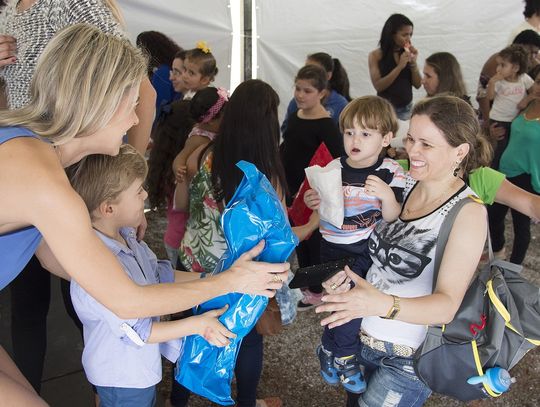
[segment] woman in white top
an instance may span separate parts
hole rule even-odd
[[[405,199],[400,217],[393,223],[381,223],[371,235],[368,245],[373,263],[364,281],[348,270],[340,273],[324,284],[330,294],[322,298],[325,304],[318,307],[317,312],[335,312],[321,321],[322,325],[338,326],[355,318],[363,318],[361,333],[362,348],[357,357],[366,370],[367,390],[360,397],[359,405],[378,406],[390,400],[401,400],[400,405],[422,406],[431,392],[414,374],[412,355],[424,339],[427,325],[447,323],[451,321],[460,304],[480,258],[486,235],[486,211],[482,205],[472,202],[465,205],[457,216],[445,250],[435,288],[432,293],[434,259],[439,228],[451,207],[460,200],[473,193],[459,175],[489,162],[491,150],[489,144],[480,134],[479,123],[471,106],[461,99],[451,96],[438,96],[421,101],[414,107],[409,130],[405,144],[411,163],[404,195]],[[351,394],[348,405],[357,405]],[[350,279],[356,286],[348,291]]]

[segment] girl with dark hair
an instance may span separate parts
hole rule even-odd
[[[411,38],[413,34],[413,23],[405,16],[401,14],[393,14],[388,18],[383,27],[380,38],[379,47],[370,53],[368,59],[371,80],[378,95],[390,101],[396,110],[396,114],[400,120],[409,120],[412,107],[412,85],[417,89],[421,86],[421,77],[416,60],[418,53],[417,49],[411,45]]]
[[[145,51],[149,55],[148,76],[156,92],[156,119],[159,118],[161,109],[165,105],[181,97],[174,89],[169,76],[172,63],[176,53],[183,49],[166,35],[157,31],[146,31],[140,33],[136,39],[137,46]]]
[[[174,174],[178,183],[184,182],[184,177],[186,173],[186,165],[188,157],[201,145],[206,145],[215,138],[221,118],[223,109],[228,100],[228,95],[226,90],[222,88],[208,87],[197,92],[193,98],[190,108],[191,117],[197,122],[188,136],[185,145],[172,162],[172,166]],[[186,199],[183,195],[176,199]],[[183,206],[184,204],[178,202],[178,206]]]
[[[489,112],[490,124],[504,129],[504,134],[495,141],[493,161],[491,167],[495,169],[499,169],[499,163],[501,156],[505,149],[511,136],[510,132],[512,120],[518,115],[519,111],[525,108],[529,101],[527,94],[528,89],[532,86],[534,82],[532,78],[526,73],[528,68],[528,52],[520,45],[514,44],[500,51],[497,60],[496,74],[489,81],[487,87],[487,99],[494,102]]]
[[[182,75],[182,80],[188,92],[183,97],[189,99],[193,97],[194,93],[208,86],[213,81],[218,73],[217,62],[206,42],[202,41],[197,43],[196,48],[187,51],[185,55],[183,70]]]
[[[322,104],[329,113],[337,127],[340,113],[351,99],[349,92],[349,81],[347,73],[338,58],[332,58],[329,54],[322,52],[318,52],[307,56],[305,65],[316,65],[322,68],[326,73],[328,83],[326,92],[322,100]],[[288,120],[298,109],[296,101],[293,97],[288,106],[286,116],[281,126],[281,132],[283,133],[287,130]]]
[[[220,221],[222,209],[232,197],[243,176],[235,164],[240,160],[245,160],[254,164],[271,181],[279,195],[284,196],[287,188],[284,172],[279,153],[279,125],[277,111],[279,100],[278,96],[271,86],[260,80],[248,80],[239,85],[232,95],[224,111],[219,131],[213,143],[198,148],[188,159],[187,178],[191,180],[189,186],[189,219],[179,252],[182,263],[191,271],[212,271],[226,248]],[[275,398],[260,400],[256,400],[256,390],[262,372],[263,342],[262,336],[254,329],[243,339],[238,355],[235,370],[237,385],[237,406],[242,407],[262,406],[266,405],[281,406],[281,401]],[[301,240],[318,227],[318,218],[313,217],[309,224],[293,229]],[[187,406],[189,393],[186,389],[182,394],[175,392],[171,402],[174,406]]]
[[[175,209],[173,202],[175,186],[175,178],[172,167],[173,161],[177,155],[186,150],[189,141],[197,140],[192,151],[198,146],[199,138],[206,144],[215,136],[220,121],[222,108],[226,102],[215,108],[216,103],[219,99],[218,90],[212,86],[197,92],[191,101],[176,101],[171,104],[168,112],[164,112],[153,133],[154,143],[149,159],[149,171],[147,179],[150,204],[152,208],[167,206],[167,228],[164,235],[164,243],[169,259],[176,268],[183,268],[178,263],[178,248],[183,237],[187,218],[187,212]]]
[[[295,86],[294,99],[298,107],[297,111],[292,113],[289,117],[287,128],[283,134],[283,142],[281,146],[281,153],[286,175],[288,191],[288,203],[292,203],[292,198],[296,195],[305,176],[304,170],[309,164],[310,160],[321,143],[325,143],[333,157],[336,158],[344,154],[343,141],[338,127],[322,103],[327,87],[327,75],[323,68],[316,65],[309,64],[300,69],[295,79]],[[318,230],[306,241],[301,243],[296,251],[300,268],[320,263],[320,244],[321,236]],[[311,287],[303,291],[304,299],[299,302],[299,309],[307,309],[318,303],[322,292],[321,285]]]

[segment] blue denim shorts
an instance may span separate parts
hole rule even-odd
[[[111,387],[95,386],[100,399],[100,407],[154,407],[156,400],[156,386],[152,386],[147,388],[129,388]]]
[[[363,407],[395,406],[404,407],[418,407],[423,405],[432,392],[416,375],[414,371],[412,357],[401,357],[393,354],[392,343],[385,342],[386,352],[375,350],[364,344],[360,344],[359,361],[365,368],[364,374],[367,382],[367,389],[365,393],[361,394],[358,400],[358,406]]]

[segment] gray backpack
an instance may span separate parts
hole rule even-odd
[[[433,391],[464,401],[501,396],[486,383],[468,384],[467,379],[474,376],[482,376],[488,368],[497,366],[509,370],[518,363],[525,354],[540,343],[540,291],[520,275],[522,267],[502,260],[494,260],[488,232],[488,245],[490,261],[473,280],[465,295],[461,305],[452,322],[446,325],[429,327],[426,338],[415,354],[415,370],[418,377]],[[435,258],[434,287],[445,246],[455,218],[463,205],[472,200],[468,197],[455,205],[448,214],[440,230]]]

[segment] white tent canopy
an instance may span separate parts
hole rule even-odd
[[[322,1],[318,0],[253,0],[254,23],[257,35],[253,58],[257,63],[256,76],[268,82],[276,89],[282,101],[280,109],[282,115],[292,94],[294,74],[303,64],[307,54],[322,51],[340,59],[349,74],[352,97],[375,93],[369,78],[367,59],[368,53],[376,48],[383,24],[390,14],[398,12],[407,15],[414,23],[413,43],[419,51],[419,63],[421,68],[425,58],[434,52],[445,51],[453,53],[461,64],[469,94],[474,95],[480,70],[486,59],[508,43],[511,30],[523,20],[523,2],[519,0],[494,1],[482,0],[387,0],[380,2],[361,0]],[[168,35],[185,48],[190,48],[202,38],[207,41],[216,57],[220,71],[215,84],[231,89],[235,87],[243,74],[240,53],[243,38],[241,34],[242,0],[153,1],[141,0],[119,0],[130,34],[133,40],[140,31],[157,30]],[[415,100],[423,96],[425,92],[421,89],[415,92]]]

